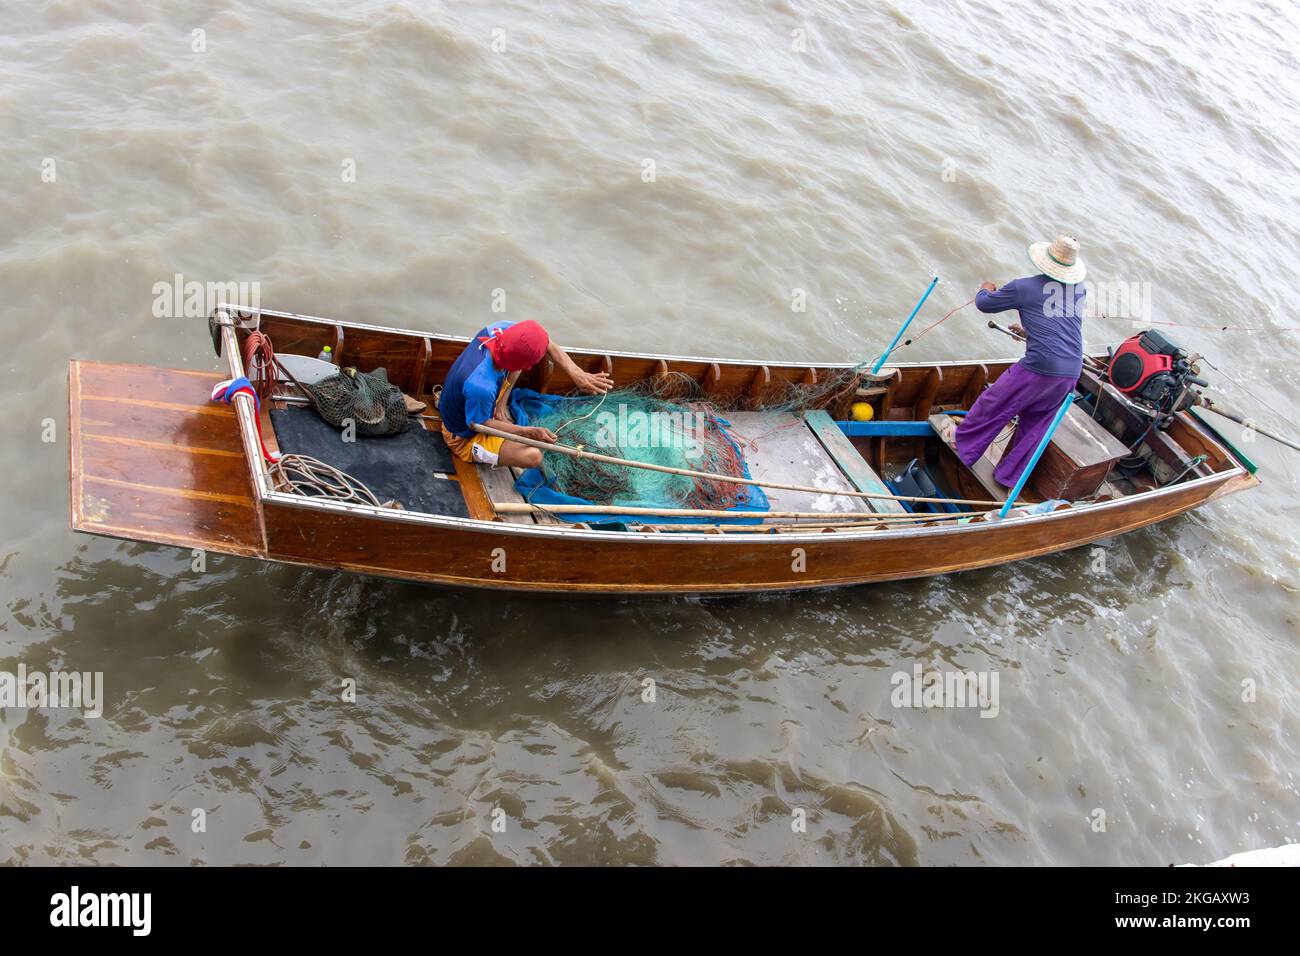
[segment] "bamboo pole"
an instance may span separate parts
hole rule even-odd
[[[1001,325],[994,320],[990,319],[987,324],[988,328],[999,331],[1018,341],[1025,342],[1025,337],[1013,331],[1010,327]],[[1104,375],[1106,374],[1107,369],[1085,353],[1083,357],[1083,362],[1093,373]]]
[[[536,440],[480,424],[472,424],[475,431],[533,447],[590,460],[690,477],[772,489],[873,499],[938,504],[957,504],[988,507],[1001,507],[1003,502],[988,500],[903,496],[884,493],[824,488],[772,482],[698,471],[629,460],[587,451],[570,446]],[[1027,506],[1029,502],[1016,502],[1015,506]],[[727,512],[727,516],[734,517],[736,512]],[[599,513],[588,509],[587,513]]]
[[[305,397],[282,394],[275,394],[270,399],[274,401],[300,405],[314,405],[313,401]],[[407,413],[412,417],[417,419],[437,422],[441,422],[441,417],[435,414],[415,413]]]
[[[927,515],[930,521],[900,522],[863,521],[822,523],[811,521],[789,524],[730,525],[708,524],[641,524],[632,526],[633,531],[678,532],[685,531],[733,534],[748,533],[761,535],[776,532],[831,530],[835,531],[871,528],[882,530],[901,527],[912,527],[948,518],[965,517],[974,520],[983,516],[985,512],[972,512],[959,515]]]
[[[1295,450],[1300,451],[1300,445],[1288,439],[1264,430],[1256,426],[1244,416],[1219,407],[1210,398],[1203,396],[1198,401],[1196,405],[1236,423],[1248,428],[1252,428],[1257,433]]]
[[[897,522],[949,520],[992,513],[988,511],[939,514],[925,513],[891,514],[848,513],[844,512],[832,513],[797,511],[778,511],[748,512],[732,510],[642,507],[636,506],[559,504],[553,505],[539,505],[522,502],[500,502],[492,505],[499,514],[592,514],[663,517],[737,518],[751,515],[756,518],[807,519],[813,524],[846,521],[863,521],[871,524]]]

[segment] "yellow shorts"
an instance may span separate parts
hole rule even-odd
[[[498,464],[498,457],[505,439],[498,436],[477,433],[471,438],[462,438],[453,434],[443,425],[442,434],[446,443],[453,454],[462,461],[482,463],[494,467]],[[498,405],[503,405],[520,373],[514,372],[506,376],[498,392],[497,401]]]
[[[472,438],[464,438],[454,435],[443,426],[442,434],[446,443],[453,454],[463,462],[480,463],[495,467],[498,462],[498,457],[505,439],[495,435],[477,434]]]

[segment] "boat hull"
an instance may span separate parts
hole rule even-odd
[[[724,594],[831,587],[909,579],[1004,564],[1076,548],[1171,518],[1257,482],[1244,473],[1203,479],[1134,500],[1002,522],[857,535],[841,532],[753,535],[639,535],[569,530],[559,533],[513,526],[496,531],[465,527],[436,527],[419,520],[378,520],[337,507],[325,522],[319,511],[288,502],[266,502],[267,557],[273,560],[406,580],[513,591],[600,594]]]
[[[834,587],[907,579],[993,566],[1076,548],[1174,517],[1259,482],[1209,430],[1188,417],[1173,428],[1188,453],[1204,452],[1215,464],[1213,473],[1149,491],[1039,515],[906,527],[806,528],[758,533],[618,531],[449,517],[326,502],[277,492],[259,453],[258,416],[249,401],[226,407],[208,401],[214,383],[243,374],[237,329],[215,327],[229,368],[228,374],[74,361],[70,364],[70,524],[77,531],[279,562],[426,583],[521,592],[605,595],[727,594]],[[339,323],[282,313],[263,313],[258,320],[276,335],[277,348],[316,349],[322,339],[358,351],[347,363],[397,369],[397,380],[412,394],[427,396],[465,340]],[[777,381],[816,382],[836,369],[574,351],[579,362],[613,370],[617,381],[689,373],[710,389],[755,402]],[[924,421],[935,407],[964,407],[1006,363],[942,363],[930,366],[900,366],[882,393],[895,421]]]

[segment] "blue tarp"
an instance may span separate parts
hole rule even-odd
[[[539,468],[525,470],[516,481],[516,488],[526,501],[540,506],[553,505],[587,505],[595,502],[561,493],[548,482]],[[511,391],[510,410],[516,424],[526,425],[559,405],[582,400],[538,393],[530,389],[516,388]],[[761,524],[762,517],[747,517],[747,513],[770,511],[769,501],[761,488],[754,486],[738,486],[743,496],[742,501],[728,510],[738,513],[736,518],[708,519],[708,523],[737,524]],[[627,516],[608,514],[564,513],[555,516],[569,522],[620,524],[633,520],[644,523],[650,516]],[[680,507],[679,503],[667,501],[618,502],[629,507],[671,508]],[[701,519],[689,517],[653,517],[654,524],[678,524],[703,523]],[[752,477],[740,449],[732,442],[742,463],[744,477]],[[719,419],[724,428],[730,425],[725,420]]]

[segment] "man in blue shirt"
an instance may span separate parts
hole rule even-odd
[[[462,460],[496,466],[530,468],[542,465],[542,451],[535,447],[474,431],[476,423],[531,439],[554,443],[558,438],[546,428],[515,425],[509,410],[509,395],[521,373],[548,355],[580,391],[594,394],[608,391],[614,384],[607,372],[589,373],[582,370],[552,341],[540,323],[529,320],[517,323],[502,321],[481,329],[453,364],[442,386],[439,402],[443,436],[453,454]]]
[[[1020,321],[1010,327],[1026,338],[1026,357],[1007,370],[978,398],[955,432],[955,445],[959,458],[968,466],[977,461],[1010,421],[1018,416],[1017,428],[993,474],[998,483],[1010,487],[1016,483],[1063,400],[1076,387],[1083,361],[1082,324],[1084,309],[1086,268],[1079,256],[1079,242],[1072,236],[1061,234],[1052,242],[1033,243],[1028,256],[1040,273],[1011,281],[999,289],[990,282],[983,283],[976,297],[977,309],[988,314],[1017,309]]]

